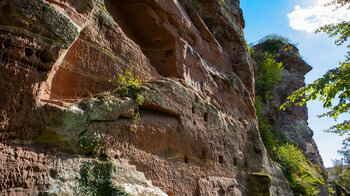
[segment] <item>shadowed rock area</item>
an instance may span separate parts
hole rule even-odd
[[[280,168],[271,160],[261,140],[254,105],[254,74],[252,62],[243,35],[244,21],[238,0],[168,0],[5,0],[0,2],[0,127],[1,138],[0,149],[0,191],[2,195],[73,195],[82,190],[82,183],[88,181],[85,171],[93,167],[92,162],[112,165],[107,184],[120,185],[125,193],[136,195],[258,195],[293,195]],[[142,105],[133,97],[123,96],[115,90],[116,86],[109,81],[126,71],[131,72],[135,78],[140,78],[143,82],[140,93],[144,100]],[[91,169],[92,174],[97,173],[97,169]]]

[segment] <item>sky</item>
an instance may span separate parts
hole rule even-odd
[[[334,7],[328,7],[322,6],[330,0],[240,0],[240,5],[243,11],[245,22],[245,38],[248,43],[253,43],[269,34],[277,34],[289,38],[298,48],[303,59],[313,67],[313,70],[308,73],[305,77],[306,83],[311,83],[322,76],[328,70],[336,67],[339,61],[343,61],[347,50],[346,45],[342,46],[337,46],[334,44],[335,38],[330,38],[325,34],[313,34],[314,30],[321,26],[326,24],[339,22],[345,20],[350,20],[350,10],[342,9],[334,11]],[[349,114],[343,115],[336,121],[330,118],[319,118],[315,116],[328,111],[322,108],[322,102],[316,101],[307,103],[309,115],[308,123],[310,127],[314,132],[314,139],[317,145],[323,160],[325,167],[332,167],[332,160],[342,158],[337,152],[341,148],[344,137],[322,131],[333,125],[344,121],[346,118],[349,119]]]

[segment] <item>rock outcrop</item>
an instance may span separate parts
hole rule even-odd
[[[83,163],[92,158],[81,154],[81,140],[86,134],[97,131],[102,137],[101,156],[108,158],[114,165],[113,180],[134,195],[255,195],[259,192],[265,195],[293,195],[282,172],[269,157],[260,138],[253,102],[254,94],[254,74],[243,34],[244,22],[238,1],[228,0],[199,1],[193,0],[162,1],[158,0],[39,0],[5,0],[0,2],[0,95],[0,124],[1,140],[0,190],[3,195],[20,194],[39,195],[43,194],[70,195],[77,191]],[[142,87],[143,103],[140,107],[134,99],[120,96],[114,92],[115,86],[109,80],[128,70],[146,83]],[[133,119],[138,110],[141,114],[140,120]]]
[[[298,49],[291,44],[289,50],[281,48],[278,50],[277,61],[283,63],[283,70],[281,82],[272,89],[270,93],[270,99],[262,107],[264,115],[267,117],[273,128],[277,133],[281,134],[290,142],[297,145],[304,153],[307,158],[313,163],[319,166],[324,171],[326,171],[323,165],[323,162],[316,145],[312,137],[314,132],[308,127],[307,119],[308,121],[308,111],[306,105],[300,106],[293,105],[288,107],[285,111],[279,109],[280,107],[293,92],[298,89],[305,86],[305,75],[313,68],[300,57]],[[256,48],[260,48],[257,44]]]

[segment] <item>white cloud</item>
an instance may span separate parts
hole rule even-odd
[[[297,30],[303,30],[312,33],[319,27],[327,24],[340,22],[346,20],[350,21],[350,10],[345,7],[335,10],[335,6],[323,6],[331,0],[317,0],[313,6],[305,8],[302,8],[298,5],[295,6],[293,11],[288,14],[289,22],[290,27]]]

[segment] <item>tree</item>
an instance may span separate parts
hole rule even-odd
[[[294,92],[280,108],[284,110],[293,103],[300,106],[311,100],[315,100],[317,99],[323,102],[323,107],[329,109],[329,112],[317,116],[320,117],[330,117],[336,120],[340,114],[350,113],[350,51],[348,51],[346,55],[346,60],[343,62],[339,62],[339,66],[328,71],[322,77],[300,89]],[[350,35],[350,21],[344,21],[339,23],[326,25],[316,30],[315,33],[325,32],[331,37],[339,36],[335,41],[335,44],[339,46],[347,42]],[[341,136],[345,134],[349,136],[350,126],[350,120],[345,120],[344,122],[334,125],[325,131],[338,134]],[[343,143],[343,149],[338,151],[345,156],[345,159],[350,161],[350,136]],[[350,4],[350,0],[335,0],[325,5],[337,5],[336,10]],[[350,49],[350,43],[346,46]],[[350,9],[349,5],[348,9]]]

